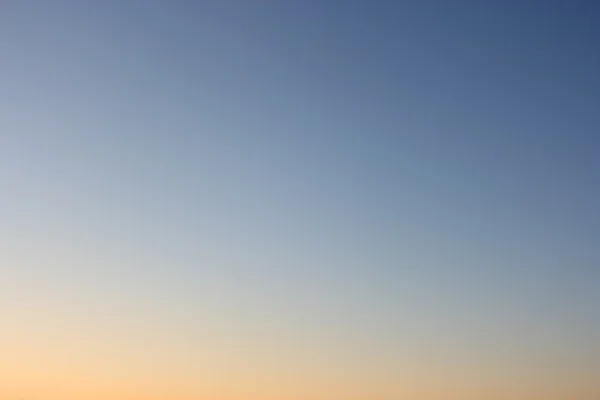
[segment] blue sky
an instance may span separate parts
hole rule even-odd
[[[5,276],[0,299],[17,317],[25,306],[31,313],[64,315],[64,329],[82,318],[103,333],[104,326],[176,326],[165,342],[180,334],[192,340],[199,320],[265,334],[280,351],[306,340],[321,349],[333,348],[348,357],[373,356],[373,369],[385,365],[398,374],[421,357],[428,368],[435,363],[498,376],[519,364],[542,369],[567,357],[569,366],[600,364],[600,350],[592,339],[600,334],[600,251],[600,139],[600,92],[597,7],[590,2],[360,1],[52,2],[10,2],[4,5],[0,22],[0,145],[2,241],[7,248],[0,269]],[[118,331],[122,344],[137,340],[135,334]]]

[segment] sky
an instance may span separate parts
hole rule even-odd
[[[0,8],[0,400],[142,400],[183,399],[248,400],[463,400],[591,400],[600,397],[600,90],[600,7],[592,1],[438,1],[226,0],[186,1],[6,1]]]

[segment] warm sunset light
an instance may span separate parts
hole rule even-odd
[[[158,1],[119,0],[6,0],[0,12],[0,400],[600,400],[600,1],[425,1],[234,0]]]

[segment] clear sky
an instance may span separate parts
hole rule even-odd
[[[286,400],[408,399],[415,400],[591,400],[600,398],[600,54],[599,7],[595,1],[462,0],[352,1],[307,0],[121,1],[8,1],[0,9],[0,398],[34,400],[153,400],[157,399]]]

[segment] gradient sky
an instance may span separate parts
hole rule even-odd
[[[428,1],[266,1],[13,1],[0,7],[0,399],[51,400],[215,399],[222,400],[345,400],[349,399],[480,400],[590,400],[600,398],[600,85],[600,7],[593,1]]]

